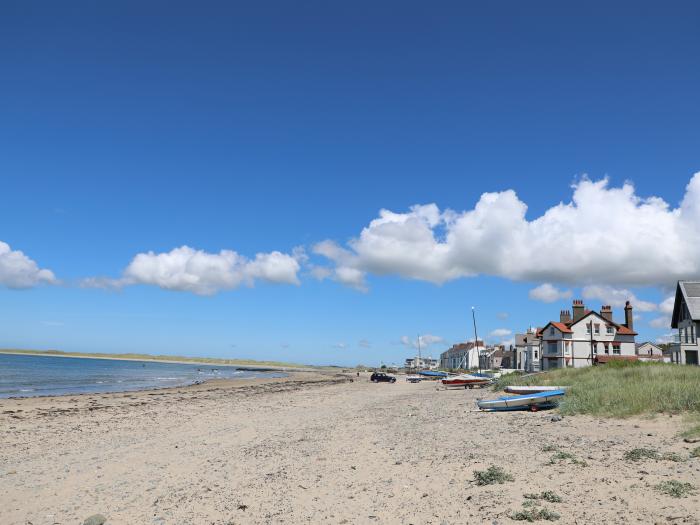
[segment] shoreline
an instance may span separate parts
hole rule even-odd
[[[173,359],[165,359],[149,358],[148,356],[140,357],[118,357],[107,353],[104,357],[92,354],[88,354],[82,355],[78,353],[49,353],[37,351],[20,351],[4,350],[0,349],[0,355],[10,355],[36,357],[53,357],[121,361],[155,363],[219,366],[234,367],[241,370],[256,371],[301,371],[310,372],[324,369],[321,367],[317,368],[312,366],[276,365],[256,365],[254,361],[250,361],[248,365],[244,360],[241,364],[210,361],[198,361],[197,358],[178,359],[174,355]],[[218,358],[200,358],[203,359],[220,359]],[[228,359],[221,358],[222,362]],[[342,366],[337,369],[342,371]]]

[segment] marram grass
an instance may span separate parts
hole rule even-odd
[[[693,413],[700,414],[700,367],[658,363],[626,362],[618,362],[576,369],[560,369],[533,375],[509,374],[501,377],[495,385],[499,389],[509,385],[551,385],[570,386],[559,406],[562,414],[586,414],[611,417],[625,417],[646,414],[672,413]]]

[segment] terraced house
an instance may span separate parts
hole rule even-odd
[[[633,307],[628,301],[624,307],[625,322],[621,324],[614,321],[612,308],[608,305],[602,306],[600,312],[586,309],[582,301],[574,299],[572,310],[561,310],[559,322],[550,322],[538,331],[537,335],[541,340],[541,370],[569,367],[583,367],[616,359],[636,360],[635,332],[633,326]]]
[[[670,346],[672,362],[680,364],[699,365],[698,352],[698,330],[700,326],[700,281],[678,281],[677,286],[671,325],[673,329],[677,329],[678,333],[674,336],[674,340]]]

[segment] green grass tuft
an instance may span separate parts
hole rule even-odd
[[[563,461],[569,461],[573,464],[583,466],[587,466],[587,461],[579,459],[573,454],[569,452],[563,451],[559,451],[551,457],[547,464],[552,465],[559,463]]]
[[[657,459],[660,457],[658,452],[656,450],[647,448],[636,448],[626,452],[624,455],[624,459],[627,461],[640,461],[646,459]]]
[[[559,503],[563,501],[563,499],[553,491],[544,491],[538,494],[536,493],[524,494],[523,497],[530,500],[542,500],[553,503]]]
[[[690,483],[686,483],[675,480],[660,482],[654,487],[660,492],[676,498],[681,498],[695,494],[696,490],[694,486]]]
[[[559,447],[555,445],[551,444],[547,444],[542,447],[542,451],[545,452],[555,452],[559,450]]]
[[[544,508],[527,508],[517,512],[512,515],[512,519],[518,521],[523,521],[532,522],[541,520],[552,521],[558,520],[561,516],[557,513]]]
[[[495,387],[499,389],[509,385],[558,385],[570,387],[561,402],[559,410],[563,414],[585,414],[610,417],[626,417],[643,414],[688,412],[700,414],[700,367],[680,366],[672,364],[633,362],[612,362],[607,364],[582,368],[560,369],[538,374],[507,374],[499,378]]]
[[[477,485],[481,486],[495,484],[504,484],[505,482],[514,480],[513,476],[508,473],[500,467],[492,465],[485,471],[474,471],[474,475]]]

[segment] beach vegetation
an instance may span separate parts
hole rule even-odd
[[[547,444],[542,447],[542,451],[545,452],[555,452],[559,450],[559,448],[557,445],[551,444]]]
[[[568,461],[572,464],[583,466],[587,466],[587,462],[584,460],[578,458],[572,453],[565,451],[559,451],[552,456],[547,464],[552,465],[557,464],[563,461]]]
[[[677,462],[685,461],[680,454],[673,452],[668,452],[661,454],[654,449],[648,448],[635,448],[626,452],[623,457],[625,461],[631,461],[635,462],[649,459],[670,461]]]
[[[516,512],[511,516],[514,521],[522,521],[533,522],[542,520],[549,521],[557,521],[561,516],[557,513],[546,508],[526,507]]]
[[[499,466],[492,465],[485,471],[474,471],[474,477],[477,485],[482,486],[496,484],[504,484],[505,482],[514,481],[514,477]]]
[[[569,386],[558,408],[562,414],[585,414],[608,417],[626,417],[645,414],[673,414],[688,413],[700,416],[700,367],[684,366],[664,363],[612,361],[606,364],[581,368],[564,368],[536,374],[505,374],[496,381],[495,388],[500,389],[510,385],[532,385]],[[700,434],[700,423],[695,427]]]
[[[543,500],[552,503],[560,503],[564,500],[553,491],[543,491],[539,494],[535,493],[524,494],[523,497],[529,500]]]
[[[655,487],[655,489],[662,493],[675,498],[683,498],[696,493],[696,489],[695,486],[687,482],[682,482],[675,480],[670,480],[659,483]]]
[[[695,448],[690,452],[690,457],[693,458],[700,458],[700,446],[699,446]]]

